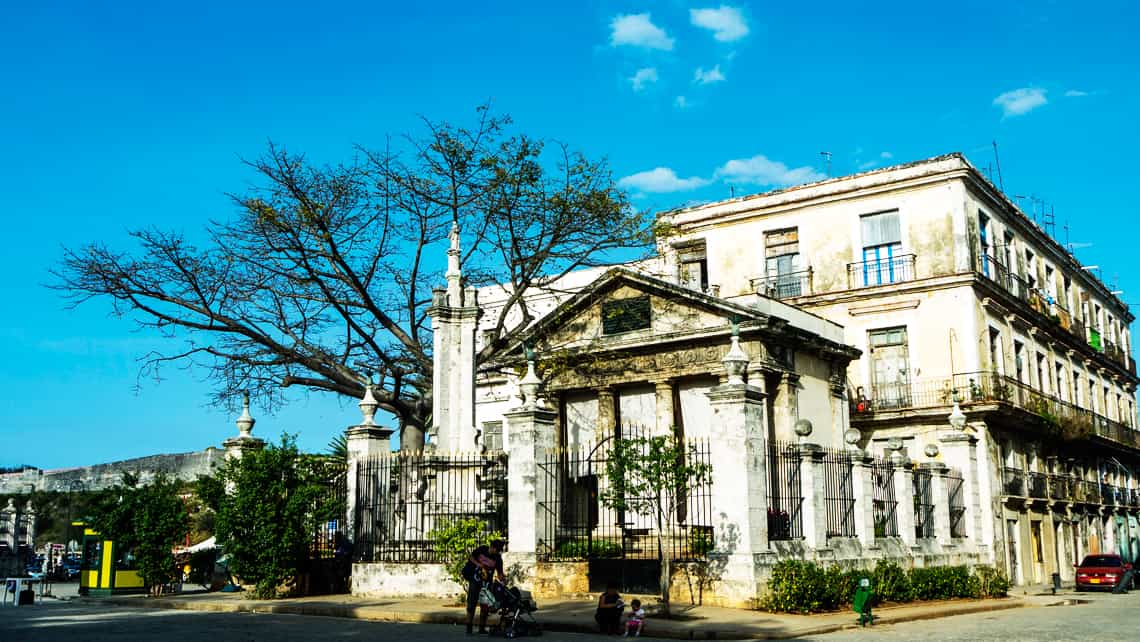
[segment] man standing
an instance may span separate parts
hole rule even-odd
[[[470,636],[473,632],[473,624],[475,609],[478,603],[480,592],[484,585],[489,584],[493,577],[505,583],[505,578],[501,553],[504,549],[504,541],[496,539],[491,541],[488,545],[476,547],[471,553],[462,573],[463,577],[469,582],[467,596],[467,618],[466,633]],[[481,608],[479,634],[487,634],[486,624],[488,616],[487,606]]]

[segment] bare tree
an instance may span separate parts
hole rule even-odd
[[[140,247],[134,252],[117,251],[101,243],[69,249],[53,271],[56,287],[76,306],[92,298],[110,300],[115,313],[163,334],[172,348],[143,356],[141,374],[158,376],[159,366],[174,361],[203,369],[215,385],[215,401],[226,402],[247,388],[270,408],[287,400],[283,389],[296,386],[358,398],[371,379],[381,408],[397,416],[409,447],[418,447],[430,420],[432,364],[430,326],[426,317],[433,286],[439,285],[447,233],[454,222],[464,231],[463,272],[473,286],[502,283],[508,300],[495,311],[492,332],[478,359],[484,360],[535,318],[527,299],[568,272],[612,260],[616,250],[646,251],[652,240],[648,223],[616,186],[606,161],[590,160],[561,144],[552,145],[509,131],[511,120],[482,106],[471,128],[426,120],[420,136],[405,136],[381,150],[358,147],[351,162],[320,167],[271,143],[263,156],[247,163],[259,179],[247,193],[231,195],[238,212],[230,220],[210,222],[202,246],[192,244],[182,235],[151,229],[132,231]]]

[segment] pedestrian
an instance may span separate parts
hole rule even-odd
[[[617,585],[613,582],[608,582],[604,593],[600,595],[595,615],[595,619],[599,626],[601,633],[605,635],[617,635],[620,631],[621,616],[624,605],[619,594]]]
[[[479,602],[480,593],[484,586],[489,585],[494,578],[505,584],[505,578],[501,553],[506,547],[502,539],[491,540],[488,545],[479,546],[472,551],[461,574],[468,582],[467,601],[466,599],[467,613],[466,634],[472,636],[475,609]],[[484,603],[481,607],[479,630],[479,634],[487,634],[486,624],[488,616],[488,607]]]
[[[639,637],[642,630],[645,613],[638,598],[631,601],[631,608],[623,637]]]

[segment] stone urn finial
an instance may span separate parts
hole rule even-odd
[[[371,426],[375,425],[374,417],[379,405],[373,394],[371,380],[365,387],[365,392],[362,398],[358,404],[363,417],[361,425],[367,426]]]
[[[728,376],[728,385],[744,384],[743,376],[750,361],[748,354],[741,347],[739,341],[739,325],[734,319],[732,326],[731,346],[727,354],[723,357],[722,362]]]
[[[519,381],[519,386],[524,408],[529,409],[543,408],[544,404],[538,396],[538,391],[542,385],[542,381],[538,376],[536,372],[534,356],[533,352],[529,347],[526,349],[527,359],[527,371],[523,379]]]
[[[251,432],[256,422],[250,413],[250,400],[248,391],[243,391],[242,396],[242,404],[243,408],[241,416],[235,422],[239,430],[239,438],[244,439],[252,439]]]

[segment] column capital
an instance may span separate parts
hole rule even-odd
[[[737,401],[760,402],[768,395],[760,388],[749,384],[725,384],[714,387],[705,394],[713,404],[722,403],[729,403]]]

